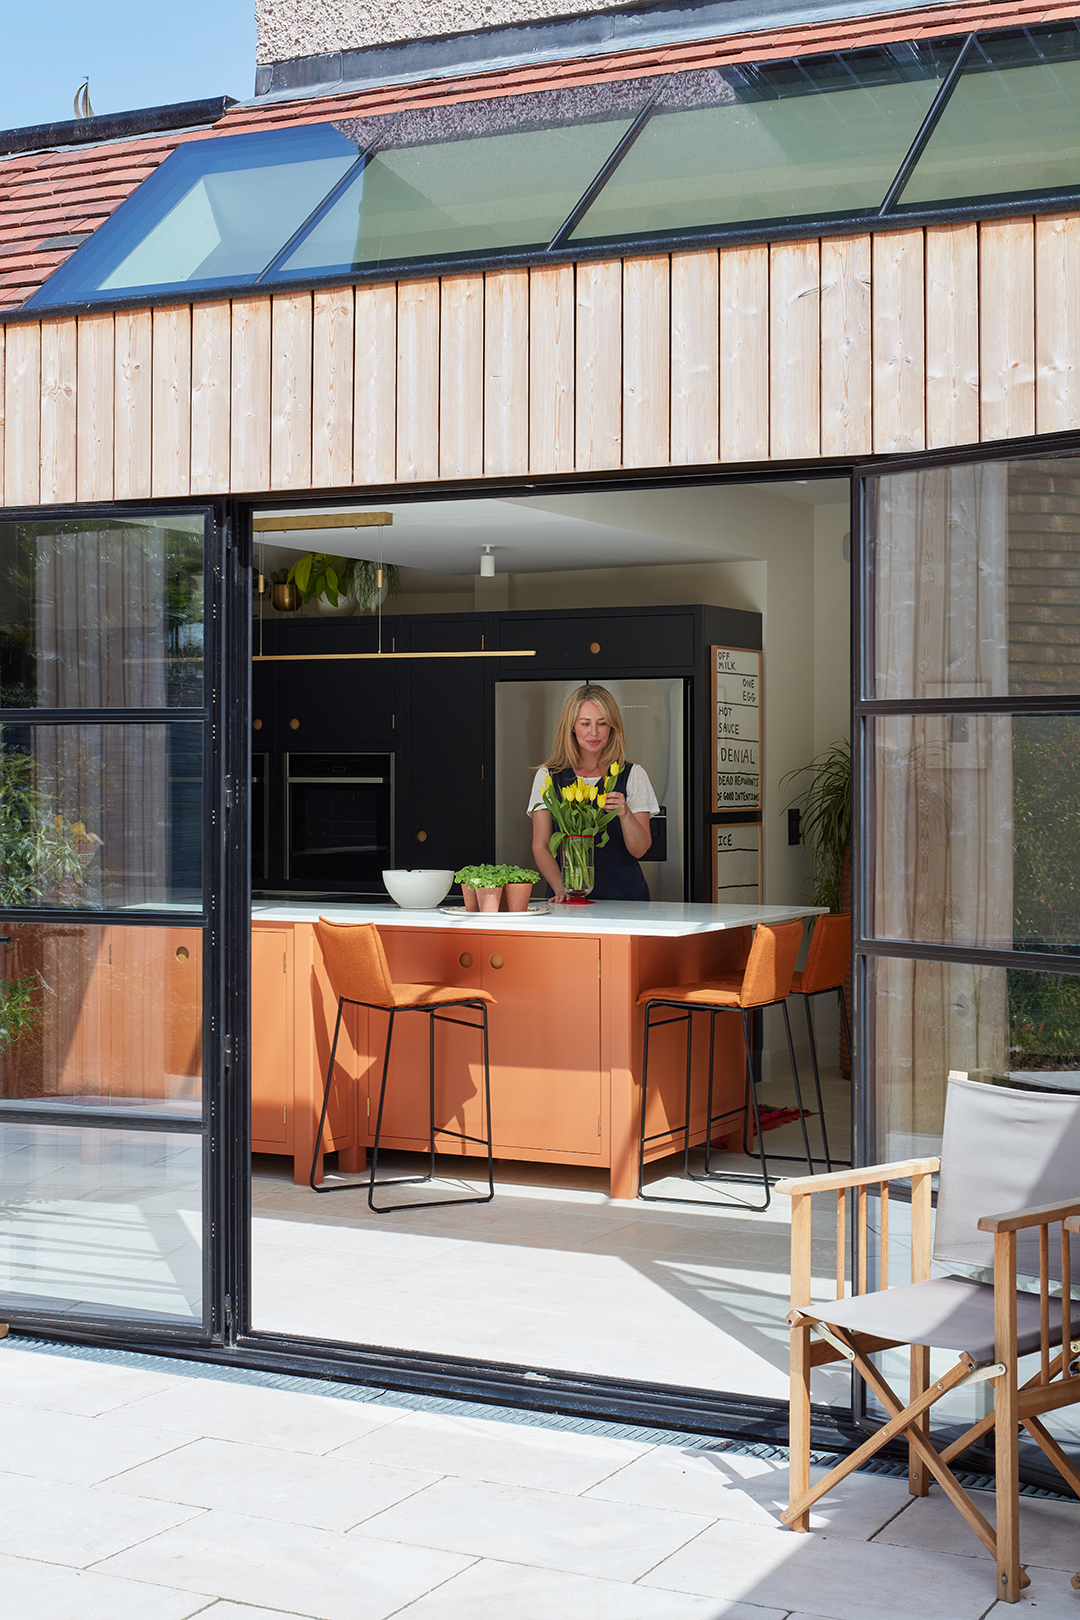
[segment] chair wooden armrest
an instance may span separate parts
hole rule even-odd
[[[775,1191],[790,1196],[795,1196],[863,1186],[939,1172],[941,1159],[928,1157],[816,1175],[811,1177],[785,1178],[776,1182]]]
[[[1070,1230],[1080,1231],[1080,1199],[1069,1203],[1042,1205],[998,1215],[989,1215],[979,1218],[978,1229],[983,1232],[996,1234],[1016,1231],[1032,1227],[1066,1221]]]

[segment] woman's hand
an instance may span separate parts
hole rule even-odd
[[[625,795],[616,791],[611,791],[606,794],[604,807],[605,811],[615,810],[621,819],[627,812],[627,807]]]

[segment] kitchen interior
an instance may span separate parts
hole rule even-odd
[[[587,679],[608,686],[623,709],[628,757],[646,768],[660,805],[643,869],[653,902],[738,900],[784,906],[808,900],[810,864],[793,837],[788,806],[797,789],[783,778],[847,736],[849,706],[849,487],[847,479],[261,509],[255,514],[252,687],[253,1149],[253,1327],[272,1332],[779,1398],[786,1386],[787,1199],[754,1212],[749,1188],[727,1183],[720,1192],[685,1181],[681,1150],[646,1164],[646,1191],[660,1202],[619,1197],[612,1163],[567,1138],[550,1151],[504,1130],[492,1201],[375,1215],[367,1208],[365,1145],[371,1133],[353,1097],[354,1130],[342,1121],[349,1088],[364,1090],[356,1065],[332,1108],[319,1198],[308,1184],[312,1146],[305,1118],[320,1100],[334,1006],[299,925],[327,915],[403,919],[380,878],[384,869],[456,869],[483,860],[533,867],[528,798],[534,768],[545,760],[563,697]],[[715,809],[712,798],[710,647],[762,649],[762,789],[759,815]],[[367,560],[368,601],[338,612],[280,589],[293,566],[308,552]],[[835,1003],[821,997],[814,1013],[825,1111],[834,1158],[847,1159],[851,1127],[851,1082],[842,1073]],[[794,1090],[777,1008],[765,1013],[760,1106],[792,1110]],[[439,1153],[438,1196],[483,1194],[487,1164],[476,1158]],[[714,859],[718,828],[737,826],[761,849],[756,872],[741,866],[737,891]],[[768,1131],[771,1174],[798,1173],[804,1146],[796,1119]],[[379,1176],[418,1174],[424,1168],[408,1128],[391,1129]],[[815,1155],[822,1153],[802,1011],[792,1014]],[[549,996],[532,1039],[558,1041],[554,1034],[575,993],[573,983]],[[546,1056],[549,1079],[582,1083],[595,1058]],[[848,1378],[819,1369],[817,1399],[848,1401]],[[518,1054],[503,1063],[503,1098],[525,1085]],[[426,1040],[408,1048],[426,1088]],[[405,1206],[431,1189],[395,1188]],[[574,1111],[552,1085],[550,1110]],[[713,1169],[739,1154],[712,1153]],[[347,1039],[339,1072],[350,1075]]]

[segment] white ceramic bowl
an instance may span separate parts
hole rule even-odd
[[[387,890],[401,908],[433,909],[440,904],[453,884],[454,870],[414,869],[382,871],[382,877]]]

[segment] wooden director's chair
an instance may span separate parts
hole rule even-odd
[[[909,1492],[923,1497],[934,1478],[997,1562],[997,1596],[1014,1603],[1029,1581],[1019,1562],[1019,1427],[1035,1440],[1073,1491],[1080,1495],[1080,1475],[1039,1419],[1043,1414],[1080,1401],[1080,1308],[1073,1309],[1072,1286],[1080,1281],[1080,1244],[1070,1245],[1070,1231],[1080,1232],[1080,1095],[1024,1091],[950,1074],[941,1156],[778,1182],[776,1190],[792,1197],[790,1464],[790,1498],[783,1518],[795,1531],[808,1531],[811,1506],[888,1441],[904,1435],[909,1447]],[[816,1484],[810,1485],[810,1380],[812,1368],[848,1360],[883,1406],[889,1420]],[[837,1199],[837,1299],[811,1302],[811,1195],[831,1190]],[[929,1416],[934,1404],[951,1391],[984,1379],[993,1385],[994,1409],[940,1451],[930,1441]],[[952,1474],[949,1464],[993,1428],[995,1432],[997,1531]],[[911,1179],[911,1283],[888,1287],[889,1183]],[[910,1388],[906,1405],[891,1388],[869,1356],[893,1347],[910,1347]],[[881,1290],[867,1293],[867,1188],[879,1184]],[[847,1190],[857,1188],[858,1294],[844,1299]],[[959,1275],[931,1276],[931,1259],[946,1265],[993,1269],[993,1283]],[[960,1359],[946,1374],[930,1383],[930,1348],[955,1351]],[[1019,1359],[1038,1352],[1038,1371],[1021,1386],[1018,1376]],[[936,1220],[931,1243],[932,1175],[940,1170]],[[1018,1290],[1018,1279],[1037,1285],[1037,1291]],[[1060,1240],[1050,1241],[1050,1226],[1060,1224]],[[1060,1297],[1049,1286],[1063,1281]]]

